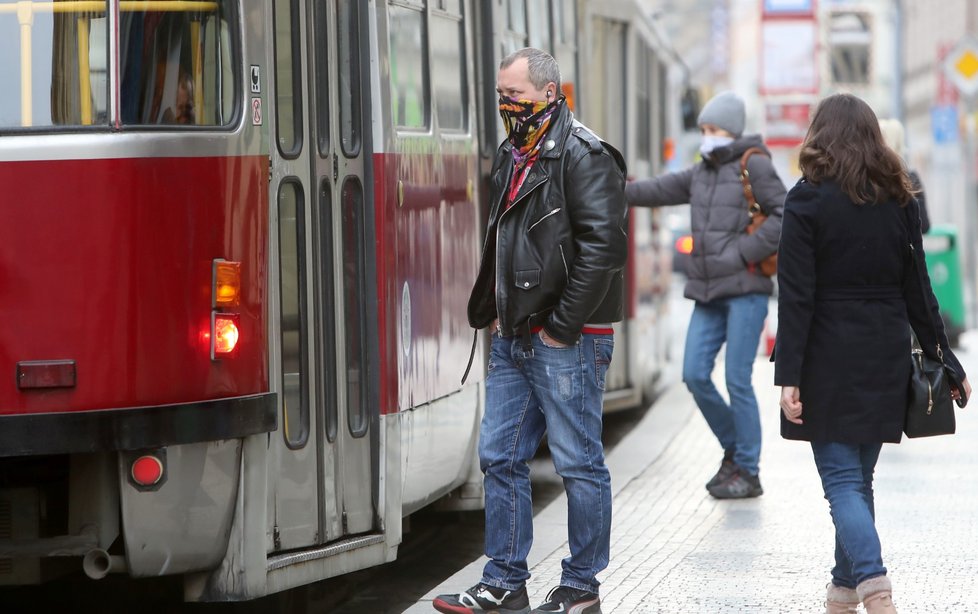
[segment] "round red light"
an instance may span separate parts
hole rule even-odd
[[[150,455],[145,455],[138,458],[132,463],[131,472],[133,480],[138,484],[142,486],[151,486],[157,484],[161,479],[163,475],[163,464],[156,456]]]

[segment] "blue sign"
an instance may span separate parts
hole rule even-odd
[[[808,14],[812,13],[813,7],[813,0],[764,0],[763,10],[765,15],[790,14],[797,14],[801,13]]]
[[[931,118],[933,137],[935,144],[948,144],[957,142],[959,130],[959,123],[956,105],[936,105],[931,108]]]

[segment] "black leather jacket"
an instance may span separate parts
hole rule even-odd
[[[510,208],[504,208],[513,170],[512,146],[505,140],[498,149],[490,177],[490,209],[482,263],[468,303],[468,319],[472,328],[484,328],[498,317],[502,335],[528,335],[530,327],[543,326],[549,336],[565,344],[576,344],[585,323],[613,323],[623,318],[623,270],[627,253],[626,231],[625,165],[620,153],[574,120],[572,112],[562,104],[542,144],[541,151]]]

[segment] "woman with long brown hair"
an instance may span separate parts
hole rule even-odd
[[[778,263],[779,301],[775,383],[781,386],[782,437],[810,442],[835,527],[835,559],[825,605],[829,614],[854,612],[861,601],[871,614],[895,612],[875,522],[873,474],[883,443],[901,442],[910,373],[911,326],[925,352],[937,359],[938,346],[960,385],[951,393],[963,403],[971,392],[965,373],[950,348],[924,263],[918,208],[907,172],[899,157],[884,144],[875,114],[865,102],[847,93],[829,96],[819,104],[802,147],[799,161],[803,176],[786,198]]]

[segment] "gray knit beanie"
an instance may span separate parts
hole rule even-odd
[[[745,125],[745,105],[743,100],[732,91],[725,91],[716,95],[706,103],[698,117],[697,125],[711,124],[727,131],[737,138],[742,135]]]

